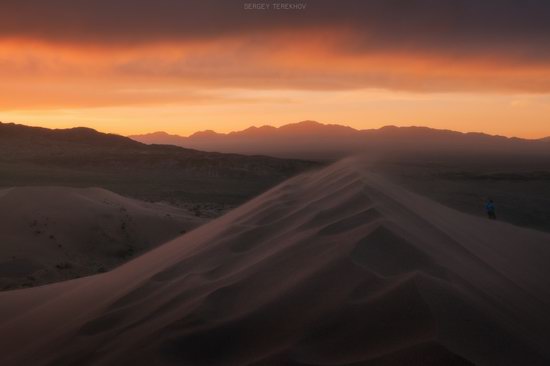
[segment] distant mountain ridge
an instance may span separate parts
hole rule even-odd
[[[84,127],[80,127],[65,129],[50,129],[39,127],[34,127],[12,123],[4,123],[0,122],[0,137],[4,142],[8,142],[8,139],[13,141],[17,140],[25,139],[29,141],[34,140],[43,142],[47,141],[68,142],[82,144],[95,144],[100,143],[107,146],[130,147],[135,147],[140,146],[134,140],[120,135],[101,133],[93,129]]]
[[[50,129],[39,127],[35,127],[12,123],[0,123],[0,161],[4,160],[9,157],[15,160],[46,160],[52,157],[61,159],[65,157],[69,160],[76,157],[89,158],[88,162],[93,163],[96,158],[112,154],[118,158],[125,157],[132,157],[133,161],[144,160],[137,157],[146,157],[149,162],[157,160],[172,163],[177,161],[181,164],[197,160],[204,160],[203,164],[208,165],[209,161],[219,166],[219,161],[245,161],[249,164],[255,161],[283,163],[285,160],[268,157],[261,157],[241,156],[234,154],[229,154],[206,152],[174,146],[146,144],[124,136],[100,132],[90,128],[82,127],[63,129]],[[155,136],[163,138],[169,135],[161,132]],[[231,167],[228,163],[227,168]]]
[[[67,167],[75,167],[96,166],[127,169],[132,168],[147,169],[171,168],[175,174],[184,170],[187,175],[204,176],[231,176],[235,177],[258,176],[275,174],[285,177],[315,164],[302,161],[293,161],[269,157],[206,152],[174,146],[160,145],[148,145],[120,135],[102,133],[92,129],[81,127],[66,129],[52,129],[0,122],[0,161],[18,162],[26,162]]]
[[[268,157],[206,152],[169,145],[147,145],[123,136],[102,133],[88,128],[50,129],[0,122],[0,186],[43,185],[101,187],[124,195],[147,200],[164,200],[176,198],[186,202],[193,198],[202,202],[240,203],[267,188],[291,176],[318,165],[312,162]]]
[[[324,124],[313,121],[304,121],[277,127],[269,126],[251,127],[241,131],[226,133],[218,133],[211,130],[201,131],[186,137],[159,132],[149,134],[128,136],[133,139],[148,144],[168,144],[208,151],[232,153],[272,155],[278,157],[334,159],[360,152],[366,152],[378,154],[393,151],[409,150],[418,151],[489,152],[550,153],[550,139],[531,140],[478,133],[467,133],[413,126],[407,127],[386,126],[378,129],[359,130],[348,126],[333,124]]]

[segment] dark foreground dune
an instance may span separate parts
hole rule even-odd
[[[227,215],[158,248],[109,273],[32,289],[0,293],[0,365],[319,365],[550,365],[550,235],[462,214],[408,192],[363,169],[361,162],[349,159],[318,172],[295,177]]]

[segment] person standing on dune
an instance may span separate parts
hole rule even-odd
[[[492,199],[488,199],[485,205],[485,208],[489,219],[496,219],[496,208],[493,200]]]

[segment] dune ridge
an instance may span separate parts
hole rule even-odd
[[[113,365],[122,364],[157,365],[478,365],[544,365],[550,363],[550,313],[550,268],[550,235],[465,215],[409,192],[366,170],[361,159],[347,159],[322,170],[294,177],[239,208],[108,273],[32,289],[0,293],[0,332],[11,335],[0,340],[0,362],[4,365]]]

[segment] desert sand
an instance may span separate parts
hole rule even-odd
[[[228,214],[143,255],[110,272],[47,286],[0,293],[0,364],[5,365],[325,365],[548,365],[550,361],[550,235],[463,214],[410,192],[367,170],[360,159],[348,159],[319,171],[294,177]]]
[[[198,218],[189,211],[158,203],[149,203],[124,197],[101,188],[35,187],[0,188],[0,290],[36,285],[104,272],[141,253],[193,229],[207,221],[202,218]]]

